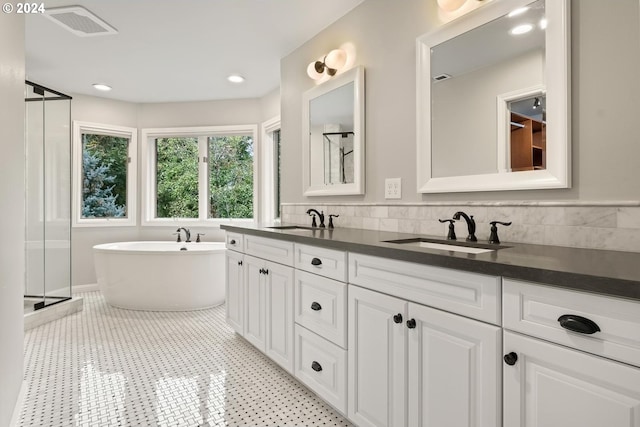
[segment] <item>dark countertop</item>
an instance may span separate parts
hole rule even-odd
[[[502,242],[500,246],[506,247],[489,253],[471,254],[390,243],[385,241],[422,237],[431,239],[444,240],[442,236],[431,236],[350,228],[301,230],[297,229],[275,229],[268,226],[284,226],[288,224],[253,224],[233,225],[225,224],[220,227],[229,231],[336,249],[393,259],[530,281],[573,289],[640,300],[640,253],[525,244]],[[455,244],[466,245],[465,241],[460,239]]]

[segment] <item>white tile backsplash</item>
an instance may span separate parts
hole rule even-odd
[[[461,210],[474,217],[477,224],[476,236],[481,240],[487,240],[490,232],[489,221],[512,221],[511,227],[499,227],[500,241],[560,246],[640,252],[640,202],[490,202],[484,203],[474,202],[466,204],[435,203],[431,204],[384,204],[328,203],[323,205],[305,204],[282,204],[282,222],[310,225],[310,218],[304,213],[310,208],[322,210],[327,214],[336,213],[341,216],[333,221],[336,227],[355,228],[431,235],[447,237],[447,224],[438,223],[438,219],[451,218],[456,211]],[[467,232],[465,221],[460,221],[455,224],[458,239],[466,238]]]

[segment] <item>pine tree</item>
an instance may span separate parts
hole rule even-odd
[[[113,195],[112,191],[114,187],[115,176],[109,175],[109,166],[102,163],[98,157],[83,149],[83,195],[82,218],[89,218],[120,217],[125,217],[125,206],[116,204],[117,195]]]

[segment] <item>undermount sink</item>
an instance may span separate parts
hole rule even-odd
[[[292,225],[288,225],[286,226],[272,226],[266,227],[266,228],[278,230],[293,231],[315,231],[319,229],[317,228],[309,227]]]
[[[409,246],[413,246],[426,248],[465,253],[476,254],[491,252],[504,248],[506,246],[494,245],[488,245],[472,243],[460,243],[452,241],[439,241],[422,238],[410,238],[412,239],[390,240],[385,242],[389,243],[400,244]]]

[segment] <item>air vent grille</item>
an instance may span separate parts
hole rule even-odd
[[[451,78],[451,75],[444,73],[441,74],[433,77],[433,80],[437,82],[438,81],[446,80],[447,79]]]
[[[77,6],[64,7],[47,9],[45,15],[47,17],[69,31],[78,36],[83,37],[117,34],[117,30],[95,15],[83,7]]]

